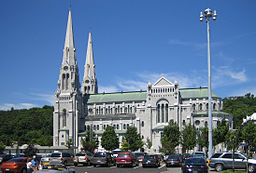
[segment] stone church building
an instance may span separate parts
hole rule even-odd
[[[119,139],[120,145],[125,134],[127,127],[131,126],[135,126],[145,143],[147,138],[152,141],[152,145],[151,149],[145,151],[152,152],[158,152],[161,145],[160,141],[163,128],[167,125],[170,120],[174,120],[178,125],[181,131],[186,124],[192,124],[198,129],[207,126],[208,116],[208,88],[182,88],[177,81],[172,82],[167,80],[162,74],[158,80],[153,83],[148,82],[146,91],[121,92],[109,93],[98,93],[98,86],[96,76],[91,33],[89,33],[88,44],[83,79],[80,86],[78,66],[76,59],[76,50],[74,46],[74,41],[72,24],[71,11],[69,12],[63,55],[63,60],[60,69],[59,78],[55,95],[55,99],[53,117],[53,146],[64,146],[68,140],[72,141],[78,152],[81,148],[81,137],[85,136],[85,131],[89,128],[93,129],[99,141],[99,150],[103,150],[101,143],[101,137],[107,126],[113,126]],[[224,118],[230,123],[230,127],[232,127],[232,116],[226,113],[222,112],[223,103],[220,97],[212,92],[212,104],[213,128],[216,128],[218,123]]]

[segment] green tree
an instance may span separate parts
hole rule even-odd
[[[143,147],[144,144],[140,136],[141,135],[137,133],[137,129],[138,128],[129,126],[127,129],[125,136],[125,140],[129,143],[129,150],[134,151],[135,151]]]
[[[86,132],[85,137],[83,138],[81,138],[82,151],[83,149],[84,151],[93,153],[94,151],[97,147],[96,140],[97,140],[95,136],[96,136],[94,132],[89,129]]]
[[[68,149],[72,149],[71,148],[73,145],[73,143],[71,139],[70,139],[66,141],[66,145],[65,145]]]
[[[172,120],[171,120],[168,125],[169,126],[164,127],[161,139],[162,147],[161,149],[163,153],[168,154],[173,154],[175,153],[175,149],[179,144],[181,134],[180,133],[178,125]]]
[[[196,145],[197,141],[196,136],[197,136],[197,132],[195,127],[189,124],[190,125],[185,125],[185,126],[182,132],[181,133],[181,143],[183,147],[184,147],[186,151],[189,150],[193,149]]]
[[[4,153],[2,152],[4,151],[6,146],[4,144],[1,140],[0,142],[0,153]]]
[[[125,140],[123,140],[121,145],[121,149],[119,150],[124,151],[128,151],[130,147],[129,143]]]
[[[225,119],[221,119],[223,120],[218,124],[217,128],[213,129],[213,145],[215,146],[221,143],[225,142],[225,137],[229,130],[229,124]]]
[[[39,150],[33,145],[35,144],[29,144],[27,148],[24,150],[24,154],[29,157],[33,157],[31,156],[36,155],[36,152],[37,154]]]
[[[198,133],[198,138],[197,142],[201,148],[205,147],[208,148],[209,141],[208,140],[208,127],[203,127],[205,128],[200,128],[199,135]]]
[[[149,150],[152,146],[152,143],[150,139],[148,138],[147,137],[146,144],[146,146]]]
[[[234,152],[238,149],[239,145],[242,140],[241,135],[241,130],[240,128],[235,130],[234,129],[230,129],[227,134],[226,137],[226,142],[229,150],[232,150],[233,156],[232,156],[233,158],[232,169],[234,172]]]
[[[242,129],[242,139],[246,142],[249,147],[249,149],[254,150],[256,149],[256,125],[253,121],[249,121]]]
[[[112,126],[108,126],[104,132],[101,139],[101,145],[104,149],[112,151],[113,150],[117,148],[119,148],[119,141],[117,136],[115,132],[113,127]]]

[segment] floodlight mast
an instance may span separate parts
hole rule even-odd
[[[209,23],[211,16],[213,20],[216,20],[217,15],[215,9],[213,14],[212,11],[212,10],[208,8],[203,12],[205,13],[201,12],[200,13],[200,21],[202,22],[204,18],[206,19],[207,27],[207,33],[208,51],[208,115],[209,121],[208,125],[209,131],[208,138],[209,142],[208,151],[208,157],[209,159],[212,155],[213,142],[212,141],[212,103],[211,105],[212,100],[211,83],[211,65],[210,48],[210,28]]]

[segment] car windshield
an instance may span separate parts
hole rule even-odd
[[[6,154],[0,154],[0,157],[2,157],[6,156]]]
[[[189,159],[186,159],[185,161],[185,165],[192,164],[203,164],[204,165],[205,164],[205,160],[201,158],[193,158]]]
[[[24,159],[16,158],[12,158],[14,159],[10,159],[9,161],[6,162],[23,162]]]
[[[85,153],[77,153],[76,156],[85,156]]]
[[[213,158],[217,158],[221,155],[223,154],[221,153],[216,153],[211,157]]]
[[[118,157],[130,157],[130,154],[121,154],[123,153],[120,154],[119,152]]]
[[[61,153],[53,153],[52,152],[51,157],[61,157]]]
[[[144,159],[154,159],[156,157],[153,155],[148,155],[144,156]]]
[[[174,159],[178,158],[178,155],[170,155],[169,154],[168,159]]]
[[[135,153],[135,156],[139,157],[140,156],[144,156],[144,153]]]
[[[117,154],[121,151],[112,151],[112,154]]]
[[[104,157],[105,155],[105,153],[96,153],[95,152],[94,157]]]

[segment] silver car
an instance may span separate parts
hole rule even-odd
[[[73,156],[69,153],[61,152],[56,152],[52,153],[49,160],[50,164],[61,163],[65,165],[65,166],[69,165],[73,165],[74,164],[73,160]]]
[[[233,163],[233,154],[229,152],[225,152],[217,158],[211,158],[209,161],[209,165],[211,168],[215,168],[218,172],[223,170],[226,169],[232,169]],[[234,156],[234,168],[237,169],[244,169],[246,168],[247,158],[243,153],[235,153]]]

